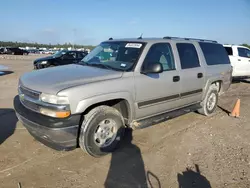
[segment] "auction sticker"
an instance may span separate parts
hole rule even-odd
[[[138,43],[127,43],[125,47],[130,48],[141,48],[142,44]]]

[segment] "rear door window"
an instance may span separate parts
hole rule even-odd
[[[199,42],[201,48],[205,58],[207,65],[211,65],[226,64],[230,64],[230,62],[227,51],[222,45],[217,43],[213,43]]]
[[[178,43],[176,44],[180,59],[181,67],[183,69],[188,69],[193,68],[200,67],[200,65],[198,55],[194,45],[190,43]]]

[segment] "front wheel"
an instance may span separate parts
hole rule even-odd
[[[202,108],[198,110],[199,113],[205,115],[205,116],[209,116],[213,115],[213,114],[215,111],[217,107],[218,101],[218,88],[216,86],[212,85],[211,85],[208,90],[204,100],[203,100],[202,104]]]
[[[114,151],[119,145],[124,133],[125,127],[124,120],[122,116],[119,111],[114,108],[107,106],[100,106],[91,110],[88,114],[84,116],[84,120],[82,124],[80,133],[79,138],[79,143],[80,147],[86,151],[90,155],[95,157],[99,157],[107,154]]]

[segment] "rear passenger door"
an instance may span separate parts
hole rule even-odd
[[[202,97],[202,93],[204,85],[204,67],[201,66],[196,47],[193,43],[185,43],[181,42],[183,43],[176,43],[177,51],[179,55],[179,59],[181,67],[180,73],[181,89],[180,98],[181,96],[180,104],[183,106],[194,103],[198,101],[201,101]]]

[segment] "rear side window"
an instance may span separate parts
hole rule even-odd
[[[225,49],[221,44],[213,43],[207,43],[201,42],[199,43],[205,58],[207,65],[211,65],[226,64],[230,64],[230,62],[227,51]]]
[[[200,67],[200,65],[197,52],[194,45],[189,43],[178,43],[176,44],[180,59],[181,67],[183,69],[187,69],[191,68]]]
[[[246,57],[246,58],[250,57],[250,50],[245,48],[238,48],[238,53],[240,57]]]
[[[224,47],[226,50],[228,55],[233,55],[233,52],[232,47]]]

